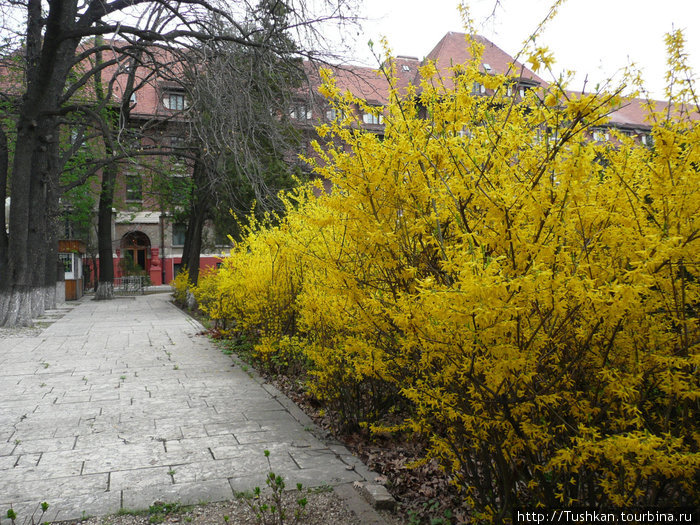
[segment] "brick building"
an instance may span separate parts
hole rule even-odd
[[[146,273],[155,285],[172,281],[181,266],[186,225],[174,218],[172,211],[163,205],[152,182],[156,164],[161,180],[170,181],[170,190],[177,192],[190,175],[192,167],[190,162],[176,155],[148,159],[147,155],[139,162],[122,161],[118,175],[112,224],[113,250],[116,277],[130,268]],[[172,78],[178,67],[171,64],[169,76],[145,77],[136,72],[138,88],[130,98],[131,106],[130,119],[134,127],[147,130],[139,139],[143,148],[170,147],[175,152],[187,139],[187,98],[182,83]],[[394,59],[399,91],[404,93],[409,85],[419,85],[419,67],[429,60],[434,61],[447,87],[451,85],[454,73],[451,67],[470,60],[470,53],[465,34],[449,31],[423,59],[399,55]],[[356,108],[359,125],[365,130],[381,135],[385,129],[380,107],[387,104],[389,93],[388,81],[373,68],[349,66],[335,69],[338,86],[379,109],[371,113]],[[484,74],[510,74],[515,79],[509,89],[515,97],[522,97],[528,89],[546,85],[545,81],[487,39],[475,37],[484,48],[481,66]],[[321,95],[298,96],[289,111],[289,116],[303,136],[302,148],[308,150],[310,142],[315,136],[314,126],[335,118],[334,110],[324,102]],[[648,142],[650,129],[641,101],[635,100],[614,113],[609,123],[594,130],[592,140],[607,140],[609,127],[614,127],[644,143]],[[214,235],[214,228],[205,226],[201,263],[202,268],[215,266],[230,248],[228,239]],[[122,62],[106,69],[102,76],[113,79],[113,95],[116,100],[122,100],[129,67]],[[88,287],[95,276],[96,244],[94,232],[84,232],[87,248],[85,272]],[[307,72],[311,86],[318,86],[320,79],[316,70],[307,63]],[[472,93],[486,96],[490,94],[486,87],[475,82]],[[168,55],[155,53],[153,60],[170,62]],[[72,237],[68,219],[65,237]]]

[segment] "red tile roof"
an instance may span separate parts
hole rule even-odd
[[[535,84],[546,85],[546,82],[529,69],[509,55],[486,38],[476,34],[473,39],[479,44],[483,45],[483,52],[480,70],[485,73],[502,74],[519,77]],[[454,74],[448,68],[471,61],[472,57],[467,39],[468,35],[464,33],[448,32],[425,58],[429,60],[435,61],[443,79],[451,79]],[[445,84],[447,88],[452,86],[452,82],[448,80]]]
[[[417,57],[397,56],[394,61],[399,91],[404,92],[409,85],[420,86],[420,76],[418,69],[428,61],[434,61],[447,89],[453,87],[452,79],[455,75],[450,69],[454,66],[466,63],[472,58],[467,33],[448,32],[443,37],[424,59],[420,61]],[[387,104],[389,84],[382,73],[372,68],[352,66],[338,66],[333,68],[338,87],[373,104]],[[511,75],[518,78],[520,82],[546,87],[548,83],[528,68],[484,37],[477,35],[473,38],[483,46],[483,54],[480,61],[480,70],[486,73]],[[611,114],[610,125],[630,129],[649,130],[652,123],[647,121],[648,112],[645,99],[629,99],[615,112]],[[655,109],[663,109],[668,107],[667,102],[653,101]],[[695,107],[688,110],[694,120],[700,119],[700,114]]]
[[[399,55],[393,59],[395,67],[398,87],[400,92],[404,92],[409,85],[419,86],[420,80],[419,67],[430,61],[434,61],[447,89],[452,87],[453,72],[449,68],[468,62],[472,57],[465,33],[448,32],[424,59]],[[389,83],[378,69],[354,66],[334,66],[333,70],[338,87],[349,92],[358,97],[376,104],[386,104],[388,100]],[[477,35],[474,39],[484,46],[481,68],[483,72],[495,74],[506,74],[521,78],[530,84],[546,85],[546,82],[487,39]]]

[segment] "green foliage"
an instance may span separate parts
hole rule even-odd
[[[132,253],[127,251],[124,255],[120,260],[119,263],[121,274],[125,276],[141,276],[148,277],[147,272],[135,261],[134,261]]]
[[[242,492],[235,494],[254,512],[258,525],[278,525],[303,523],[302,519],[305,515],[305,509],[308,502],[306,498],[301,495],[303,488],[302,484],[298,483],[296,489],[299,496],[296,500],[292,517],[292,521],[289,521],[288,509],[283,500],[283,496],[286,485],[283,478],[272,471],[270,460],[270,452],[265,449],[264,454],[268,464],[268,472],[266,478],[266,484],[271,493],[266,495],[260,487],[255,487],[252,492]]]
[[[168,515],[175,514],[181,512],[184,508],[178,503],[169,503],[157,502],[148,508],[149,523],[163,523]]]
[[[8,509],[6,513],[6,517],[11,520],[12,524],[14,525],[15,520],[17,519],[17,515],[15,511],[11,508],[9,509]]]
[[[50,507],[49,503],[45,502],[41,502],[36,510],[32,514],[32,515],[25,519],[24,523],[35,525],[41,524],[44,525],[48,525],[48,522],[42,522],[42,519]],[[10,520],[11,525],[15,525],[18,518],[16,511],[11,507],[9,508],[5,514],[6,518]],[[3,521],[0,519],[0,523]]]

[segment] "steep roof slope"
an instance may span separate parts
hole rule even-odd
[[[445,81],[446,87],[452,87],[453,73],[448,69],[454,66],[466,63],[472,59],[471,51],[467,42],[468,34],[449,31],[428,54],[425,59],[436,62],[438,70]],[[481,35],[473,35],[474,40],[484,46],[480,70],[485,73],[504,74],[519,77],[531,83],[542,85],[547,84],[544,80],[493,43]]]

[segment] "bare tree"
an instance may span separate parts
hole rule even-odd
[[[62,137],[69,131],[68,124],[82,117],[85,129],[104,131],[104,136],[111,137],[104,110],[94,103],[75,100],[100,73],[139,55],[137,50],[160,48],[179,53],[200,46],[203,42],[226,41],[252,48],[264,48],[269,42],[258,40],[259,28],[248,28],[240,19],[246,5],[215,0],[0,0],[0,10],[5,34],[17,36],[16,43],[8,37],[2,48],[3,58],[20,56],[23,68],[21,83],[7,87],[16,94],[16,131],[12,161],[5,161],[8,148],[3,145],[7,129],[0,132],[0,197],[9,190],[11,205],[8,231],[0,229],[0,325],[27,325],[46,308],[55,305],[55,285],[58,272],[56,218],[59,213],[60,173],[79,146],[78,141],[63,147]],[[313,4],[326,10],[326,15],[309,12],[312,5],[301,0],[290,8],[290,30],[296,31],[300,42],[319,33],[314,23],[341,17],[345,14],[347,5],[344,0],[321,2]],[[105,148],[105,157],[94,162],[96,171],[115,162],[122,154],[116,149]],[[117,49],[119,55],[99,60],[98,53]],[[97,36],[109,37],[111,43],[100,44]],[[222,32],[223,24],[236,30]],[[2,83],[7,86],[4,68]],[[124,42],[116,47],[112,42]]]
[[[281,207],[277,195],[280,190],[288,189],[294,184],[292,176],[298,173],[295,158],[299,148],[299,134],[290,121],[289,114],[295,111],[293,102],[297,96],[307,100],[305,67],[298,54],[298,45],[289,35],[288,11],[285,3],[270,0],[261,2],[246,18],[246,31],[255,32],[255,40],[263,45],[255,47],[243,46],[234,42],[209,42],[193,53],[184,77],[191,101],[189,117],[191,143],[197,145],[189,219],[182,259],[192,282],[197,283],[202,239],[202,229],[206,218],[218,219],[219,224],[233,224],[233,220],[224,220],[229,211],[242,215],[249,214],[254,199],[257,211],[279,211]]]

